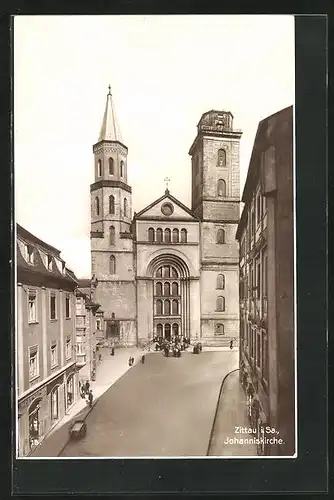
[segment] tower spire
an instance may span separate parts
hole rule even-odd
[[[99,141],[105,140],[108,141],[115,141],[122,142],[122,138],[119,126],[116,115],[113,101],[111,91],[111,87],[109,84],[106,105],[99,137]]]

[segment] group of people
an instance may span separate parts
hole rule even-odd
[[[93,399],[93,395],[92,390],[90,387],[90,384],[88,380],[83,384],[82,385],[80,381],[79,383],[81,396],[84,400],[85,399],[87,405],[92,406]]]

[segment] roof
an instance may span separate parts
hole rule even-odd
[[[99,138],[98,140],[101,141],[105,140],[108,141],[117,141],[123,143],[122,138],[119,126],[117,119],[113,101],[109,85],[109,91],[107,97],[106,105],[101,127]]]
[[[91,286],[91,280],[89,279],[78,279],[78,284],[79,288],[90,288]]]
[[[17,230],[17,236],[19,236],[23,239],[35,244],[42,246],[42,247],[50,252],[59,256],[61,252],[56,248],[48,244],[34,235],[18,224],[16,224]]]
[[[155,205],[159,203],[163,200],[167,198],[168,198],[185,211],[192,217],[196,219],[196,220],[200,220],[199,219],[190,209],[177,199],[171,195],[168,189],[166,189],[164,195],[154,201],[139,212],[134,214],[134,219],[138,218]]]

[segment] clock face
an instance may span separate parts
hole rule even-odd
[[[173,212],[174,210],[173,205],[170,204],[170,203],[166,203],[162,205],[161,210],[164,216],[170,216]]]

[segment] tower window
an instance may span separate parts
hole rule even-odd
[[[98,216],[100,213],[100,206],[99,197],[96,197],[95,199],[95,203],[96,215]]]
[[[115,199],[113,195],[110,195],[109,198],[109,214],[114,214],[115,212]]]
[[[217,297],[216,306],[216,310],[219,311],[225,311],[225,298],[223,296],[219,296]]]
[[[148,231],[148,238],[149,242],[154,242],[155,240],[155,235],[154,228],[149,228]]]
[[[115,274],[116,272],[116,260],[114,255],[111,255],[110,258],[110,274]]]
[[[163,314],[162,311],[162,300],[158,299],[160,300],[157,300],[156,305],[156,313],[157,315],[161,315]]]
[[[98,161],[97,167],[98,165],[98,177],[101,177],[102,175],[102,162],[100,158]]]
[[[178,229],[173,229],[172,236],[173,234],[172,238],[173,236],[173,243],[178,243],[179,241],[179,233]]]
[[[158,296],[162,296],[162,284],[161,282],[157,282],[156,287],[156,295]]]
[[[225,242],[225,231],[222,229],[218,229],[217,234],[217,243],[220,244],[224,244]]]
[[[172,314],[174,315],[178,315],[178,301],[174,299],[172,302]]]
[[[219,179],[217,185],[217,191],[218,197],[225,197],[226,195],[226,183],[223,179]]]
[[[177,296],[178,294],[178,283],[174,282],[172,285],[172,294],[173,296]]]
[[[187,230],[185,229],[181,229],[181,241],[182,243],[186,243],[187,241]]]
[[[164,303],[164,314],[166,315],[170,315],[170,302],[169,300],[165,300]]]
[[[160,243],[161,243],[163,239],[162,235],[163,237],[163,233],[161,228],[158,228],[156,232],[157,238],[157,242]]]
[[[225,287],[225,276],[222,274],[218,274],[217,279],[217,289],[224,289]]]
[[[120,176],[123,177],[124,177],[124,161],[121,161],[120,164]]]
[[[115,245],[115,228],[114,226],[110,226],[109,239],[109,244],[111,245]]]
[[[114,175],[114,162],[113,158],[110,157],[108,161],[109,165],[109,175]]]
[[[165,284],[164,282],[164,296],[169,296],[170,294],[170,285],[167,281]]]
[[[128,203],[126,198],[124,198],[124,216],[127,217],[128,213]]]
[[[217,163],[218,167],[225,167],[226,165],[226,151],[223,149],[219,149],[218,152],[218,161]]]
[[[166,228],[168,229],[165,229],[164,234],[165,241],[166,243],[170,243],[171,241],[171,233],[170,229]]]

